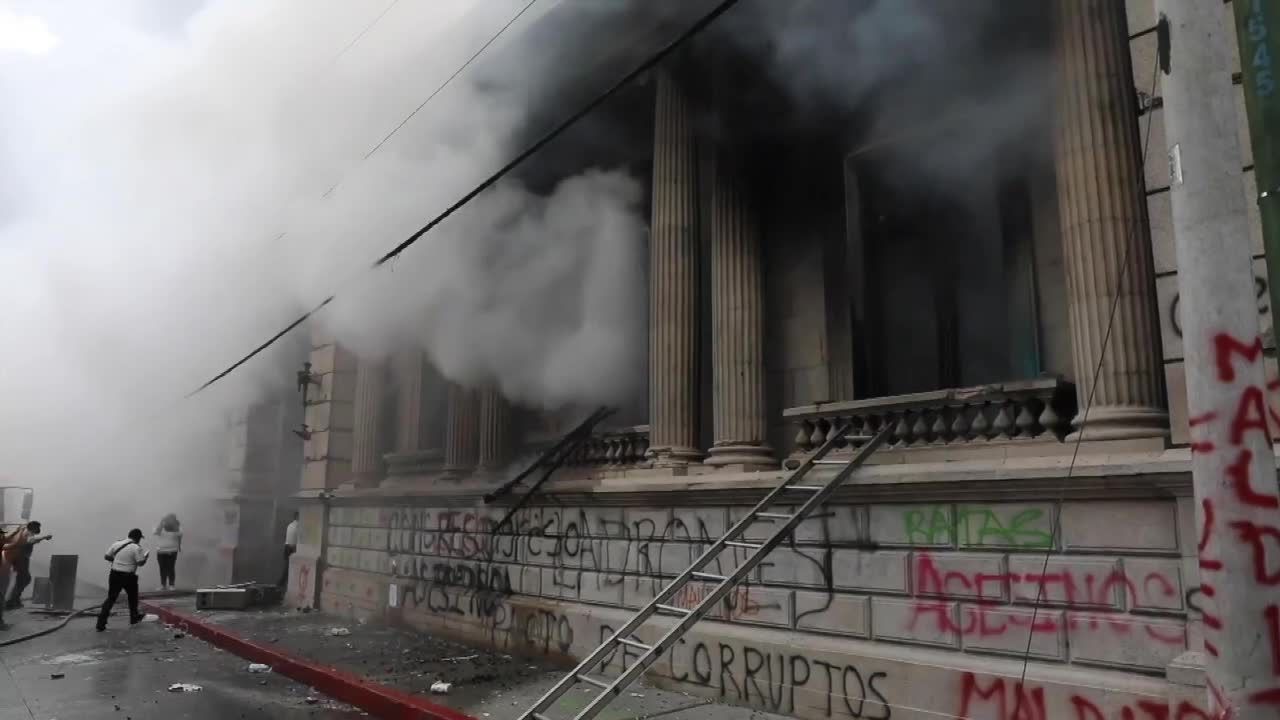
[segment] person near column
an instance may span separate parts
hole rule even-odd
[[[171,513],[163,517],[155,531],[155,552],[161,580],[160,591],[176,590],[176,564],[178,554],[181,550],[182,538],[181,526],[175,514]]]
[[[298,521],[299,513],[295,510],[292,521],[288,525],[285,531],[284,548],[284,565],[279,585],[282,588],[287,589],[288,582],[290,558],[296,551],[297,543]]]
[[[100,632],[105,631],[110,612],[122,589],[127,595],[130,614],[130,625],[137,624],[144,617],[139,613],[138,602],[139,596],[137,570],[147,562],[150,553],[140,545],[144,535],[140,529],[135,528],[130,530],[126,539],[115,542],[108,549],[104,557],[111,565],[108,581],[108,594],[100,609],[96,628]]]
[[[11,564],[15,575],[13,589],[4,605],[6,609],[18,609],[22,607],[21,596],[31,581],[30,562],[36,545],[46,540],[52,539],[52,535],[41,535],[42,526],[38,521],[31,521],[23,528],[14,533]]]
[[[8,589],[11,570],[11,551],[17,548],[15,542],[22,529],[18,529],[7,535],[0,533],[0,597],[4,597]],[[6,630],[10,628],[3,619],[3,603],[0,603],[0,631]]]

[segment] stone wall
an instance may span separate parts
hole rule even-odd
[[[1177,689],[1163,679],[1170,661],[1199,643],[1195,606],[1195,536],[1189,502],[1171,500],[835,505],[808,521],[701,624],[649,672],[655,681],[683,690],[801,717],[941,717],[1120,718],[1144,708],[1177,709]],[[503,534],[490,534],[501,510],[395,504],[330,508],[321,604],[326,610],[363,617],[380,617],[489,644],[508,652],[581,657],[623,622],[747,510],[746,505],[665,508],[587,506],[541,507],[523,511]],[[712,572],[731,570],[747,551],[731,549],[710,566]],[[709,589],[691,585],[673,604],[693,607]],[[1025,685],[1018,684],[1029,637],[1032,661]],[[620,651],[609,663],[614,674],[635,657]],[[656,617],[640,638],[655,639],[664,621]],[[1190,705],[1169,717],[1203,717]]]

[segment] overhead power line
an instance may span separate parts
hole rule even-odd
[[[591,100],[488,177],[450,206],[404,240],[372,263],[369,269],[376,270],[398,256],[427,233],[495,183],[638,78],[656,66],[683,44],[700,33],[740,0],[723,0],[683,32],[622,77],[606,90]],[[187,397],[196,395],[227,376],[269,347],[336,299],[336,294],[332,294],[290,323],[265,342],[191,392]]]

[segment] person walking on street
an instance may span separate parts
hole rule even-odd
[[[161,520],[154,533],[157,539],[155,550],[161,581],[160,591],[176,590],[176,565],[178,553],[181,551],[182,535],[179,522],[175,514],[169,513]]]
[[[134,528],[128,534],[127,539],[113,543],[108,549],[104,557],[112,564],[108,580],[108,595],[100,610],[97,625],[98,632],[105,631],[110,612],[121,590],[126,591],[130,613],[130,624],[137,624],[143,618],[138,609],[138,583],[137,570],[149,559],[149,552],[140,545],[143,535],[140,529]]]
[[[277,584],[283,589],[287,589],[288,583],[290,559],[292,555],[296,552],[297,543],[298,521],[299,513],[295,510],[292,521],[286,527],[284,543],[284,565],[279,583]]]
[[[52,535],[41,535],[41,523],[32,520],[23,528],[14,533],[13,545],[11,563],[15,576],[15,580],[12,591],[3,607],[10,610],[22,608],[21,596],[31,581],[30,562],[36,545],[46,540],[52,539]]]

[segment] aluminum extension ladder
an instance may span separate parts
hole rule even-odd
[[[889,423],[871,435],[850,436],[852,423],[843,426],[762,500],[626,623],[520,716],[520,720],[553,720],[544,713],[575,684],[584,683],[601,691],[573,719],[590,720],[641,675],[758,566],[795,528],[824,503],[883,442],[893,428]],[[622,645],[642,652],[638,659],[611,682],[588,674],[603,660],[615,652]],[[633,634],[656,612],[681,619],[652,646],[633,638]],[[690,580],[716,583],[716,587],[691,609],[677,607],[668,603]],[[701,571],[727,548],[747,549],[751,553],[730,575],[722,576]],[[798,484],[816,465],[843,465],[836,475],[822,485]],[[762,544],[738,540],[748,528],[758,522],[781,524]],[[844,460],[824,460],[830,450],[847,442],[862,443],[851,458]],[[794,514],[768,511],[769,507],[803,496],[808,497]]]

